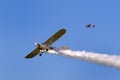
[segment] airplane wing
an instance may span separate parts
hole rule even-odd
[[[26,56],[24,57],[28,59],[33,57],[37,55],[40,51],[38,47],[36,48]]]
[[[61,37],[66,31],[66,29],[61,29],[57,32],[46,41],[42,44],[50,45]]]

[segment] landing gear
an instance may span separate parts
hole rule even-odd
[[[48,51],[48,49],[45,50]]]
[[[42,54],[39,54],[39,56],[42,56]]]
[[[43,49],[45,50],[40,49],[40,52],[39,56],[43,56],[41,55],[49,50],[47,49]]]

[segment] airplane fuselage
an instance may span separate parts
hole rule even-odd
[[[41,50],[45,50],[48,51],[49,47],[49,46],[42,44],[35,43],[35,47],[37,47]]]

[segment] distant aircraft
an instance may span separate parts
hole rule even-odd
[[[91,24],[86,25],[87,28],[92,28],[96,26],[92,24]]]
[[[36,48],[26,56],[24,57],[27,59],[32,58],[38,54],[39,54],[41,57],[43,53],[48,51],[49,50],[60,50],[57,48],[50,45],[55,42],[57,40],[64,34],[65,34],[66,30],[67,29],[61,29],[57,32],[46,41],[45,42],[41,44],[35,43],[35,46]],[[63,50],[68,48],[62,47],[60,48]]]

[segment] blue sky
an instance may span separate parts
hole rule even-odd
[[[120,70],[115,69],[110,67],[106,67],[101,65],[96,64],[75,59],[55,55],[45,54],[41,57],[37,56],[35,58],[27,60],[23,57],[28,53],[34,49],[34,42],[42,43],[58,30],[62,28],[67,28],[67,33],[63,37],[53,44],[53,46],[60,47],[64,45],[69,47],[73,50],[80,50],[93,51],[99,53],[115,54],[120,55],[120,36],[119,38],[120,30],[120,13],[119,9],[120,5],[119,6],[120,1],[116,0],[99,0],[101,1],[95,0],[58,0],[31,0],[0,0],[0,38],[1,36],[0,43],[0,62],[1,66],[0,71],[0,79],[3,80],[49,80],[78,80],[82,79],[87,80],[120,80]],[[96,24],[96,28],[88,29],[84,26],[89,23]]]

